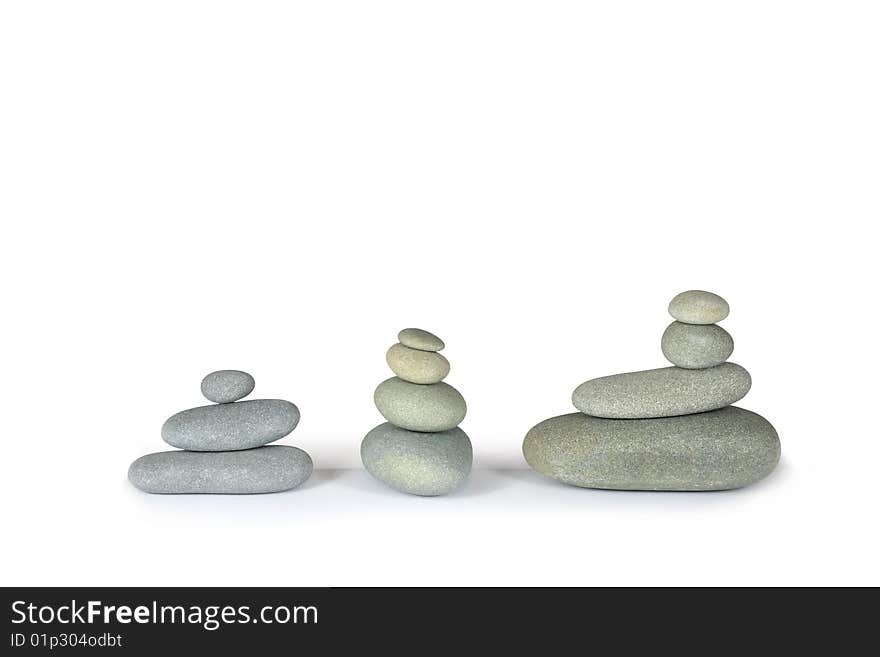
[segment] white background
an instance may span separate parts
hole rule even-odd
[[[0,582],[7,585],[716,584],[878,584],[877,304],[876,223],[880,215],[880,7],[874,2],[483,2],[216,2],[5,2],[0,7],[0,201],[3,316]],[[520,449],[526,430],[548,416],[571,412],[570,391],[589,377],[664,365],[659,345],[670,297],[689,287],[716,290],[732,304],[725,326],[737,341],[733,359],[753,373],[754,389],[740,404],[765,416],[779,429],[784,457],[772,477],[742,491],[708,494],[602,492],[565,487],[526,469]],[[283,397],[301,407],[302,423],[283,443],[306,448],[319,469],[301,490],[270,496],[149,497],[127,484],[125,471],[136,456],[165,448],[158,431],[167,415],[201,403],[200,377],[219,367],[246,369],[258,380],[254,397]],[[383,355],[403,326],[427,327],[446,340],[452,383],[470,403],[464,426],[475,446],[475,472],[462,490],[445,498],[423,499],[392,492],[360,470],[359,440],[382,419],[372,404],[372,389],[389,375]]]

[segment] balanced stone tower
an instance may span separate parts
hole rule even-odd
[[[473,458],[470,438],[458,426],[466,414],[466,402],[457,390],[443,381],[450,370],[450,362],[438,352],[446,345],[436,336],[420,329],[408,328],[398,334],[399,343],[392,345],[385,358],[395,376],[380,384],[373,395],[378,411],[389,421],[368,432],[361,445],[361,457],[367,471],[381,481],[402,492],[425,496],[434,496],[449,493],[461,485],[470,472]]]
[[[311,457],[304,451],[292,446],[265,446],[287,435],[297,426],[300,416],[298,408],[289,401],[274,399],[241,400],[253,391],[256,383],[251,375],[237,370],[220,370],[207,375],[200,384],[203,395],[215,404],[181,411],[168,419],[162,427],[161,434],[167,443],[182,450],[154,453],[138,458],[129,468],[128,477],[132,484],[145,492],[167,494],[246,494],[278,492],[294,488],[307,480],[313,469]]]
[[[780,455],[780,443],[774,427],[760,415],[731,405],[744,397],[751,387],[751,377],[743,367],[726,361],[733,351],[733,338],[716,323],[728,316],[729,306],[720,296],[704,291],[692,290],[677,295],[668,306],[674,320],[662,335],[661,348],[672,367],[608,376],[590,380],[577,387],[571,400],[579,412],[547,419],[530,430],[523,443],[524,456],[532,469],[568,484],[584,487],[626,490],[667,490],[694,491],[735,489],[765,478],[777,465]]]

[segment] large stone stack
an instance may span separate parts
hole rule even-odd
[[[762,479],[774,469],[781,455],[778,436],[772,425],[759,415],[730,405],[743,398],[751,387],[751,377],[743,367],[726,361],[733,350],[733,338],[716,323],[726,318],[730,308],[724,299],[709,292],[694,290],[678,294],[668,307],[675,321],[666,330],[661,341],[662,352],[674,367],[614,375],[590,380],[577,387],[571,400],[580,412],[548,419],[534,427],[526,437],[522,448],[528,464],[538,472],[569,484],[585,487],[628,490],[721,490],[741,487]]]
[[[361,445],[362,460],[367,471],[381,481],[402,492],[425,496],[441,495],[456,489],[466,478],[472,466],[472,446],[467,434],[457,426],[466,416],[466,402],[458,391],[442,381],[450,371],[450,363],[438,352],[446,346],[438,337],[426,331],[410,328],[399,332],[398,341],[387,351],[386,360],[395,376],[380,384],[373,395],[378,411],[389,421],[368,432]]]
[[[239,401],[253,391],[256,382],[249,374],[235,370],[221,370],[207,375],[200,384],[203,395],[214,404],[181,411],[168,419],[161,429],[162,438],[169,444],[182,450],[154,453],[141,457],[130,465],[128,476],[132,484],[145,492],[167,494],[246,494],[278,492],[294,488],[307,480],[312,471],[312,460],[306,452],[296,447],[268,445],[292,432],[301,417],[298,408],[288,401],[275,399]]]

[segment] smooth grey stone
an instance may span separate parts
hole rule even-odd
[[[367,471],[381,481],[402,492],[425,496],[443,495],[457,489],[466,478],[471,470],[473,458],[471,442],[467,435],[459,428],[441,432],[423,433],[405,430],[385,422],[368,433],[361,444],[361,457]]]
[[[732,353],[734,348],[734,342],[730,334],[726,330],[715,324],[705,325],[686,324],[677,321],[671,323],[664,332],[661,341],[661,347],[664,355],[670,362],[679,367],[691,369],[714,367],[726,361]]]
[[[247,494],[279,492],[297,487],[309,478],[313,468],[312,460],[306,452],[296,447],[279,445],[232,452],[206,452],[172,451],[149,454],[134,461],[129,469],[128,478],[134,486],[148,493],[173,494]]]
[[[729,305],[722,297],[710,292],[699,290],[689,290],[681,293],[674,297],[670,303],[668,309],[673,318],[681,322],[691,324],[713,324],[721,321],[729,315]]]
[[[171,446],[194,451],[221,451],[250,449],[278,440],[293,431],[300,418],[299,410],[293,403],[283,400],[261,399],[225,404],[203,406],[182,411],[170,417],[163,425],[161,431],[162,438]]]
[[[687,369],[672,367],[619,374],[593,379],[582,384],[575,389],[572,398],[575,408],[588,415],[607,418],[648,418],[677,416],[714,410],[731,404],[743,398],[751,387],[751,377],[745,369],[733,363],[727,362],[712,368],[702,369]]]
[[[466,402],[456,389],[443,382],[427,385],[421,385],[408,382],[394,376],[379,385],[374,394],[374,401],[377,408],[386,420],[399,427],[413,431],[430,432],[440,432],[455,428],[466,416]]]
[[[418,350],[435,352],[444,349],[445,345],[443,341],[435,335],[427,331],[416,328],[406,328],[399,332],[398,337],[399,342],[405,346]]]
[[[245,372],[236,370],[219,370],[206,375],[201,383],[201,392],[209,401],[220,403],[229,403],[234,402],[245,397],[253,391],[255,386],[255,380],[251,375]]]
[[[398,377],[406,381],[418,384],[431,384],[440,382],[447,376],[450,370],[450,363],[444,356],[436,352],[417,350],[398,343],[390,347],[386,355],[386,361],[393,372]]]
[[[683,491],[719,490],[739,488],[764,478],[775,468],[780,457],[780,444],[776,431],[766,419],[750,411],[735,407],[727,407],[716,411],[679,417],[636,420],[616,420],[591,417],[578,412],[545,420],[530,430],[523,443],[523,453],[529,465],[538,472],[564,483],[584,487],[624,490],[660,490]]]

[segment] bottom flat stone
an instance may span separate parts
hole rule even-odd
[[[424,496],[435,496],[448,493],[458,488],[470,473],[473,458],[471,441],[464,431],[458,428],[440,432],[414,432],[386,423],[371,430],[365,437],[361,446],[362,461],[368,472],[381,481],[402,492]]]
[[[274,445],[239,451],[213,452],[172,451],[149,454],[137,459],[129,468],[128,477],[132,484],[145,492],[163,494],[254,494],[280,492],[297,487],[309,478],[313,467],[311,458],[304,450],[290,446]]]
[[[780,457],[780,445],[777,433],[768,421],[756,413],[731,406],[710,412],[666,418],[640,419],[604,419],[576,413],[551,418],[540,423],[529,431],[523,443],[523,455],[534,470],[564,483],[582,487],[623,490],[701,491],[734,489],[759,481],[774,469]]]

